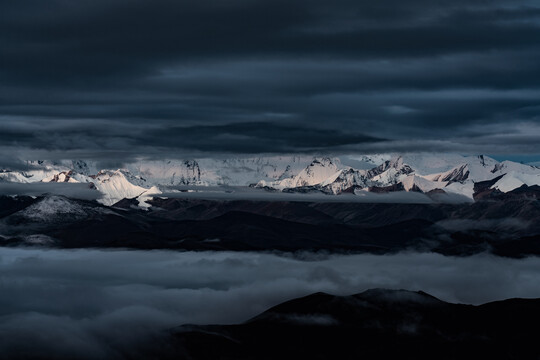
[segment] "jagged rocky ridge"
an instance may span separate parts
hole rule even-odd
[[[333,195],[346,193],[410,191],[457,195],[470,200],[488,193],[506,193],[522,186],[540,185],[540,167],[507,161],[500,162],[485,156],[406,154],[402,155],[351,156],[342,158],[281,156],[252,158],[145,161],[132,163],[121,169],[107,170],[99,169],[96,163],[78,160],[53,163],[44,161],[29,162],[29,171],[14,171],[4,170],[0,172],[0,181],[24,183],[37,182],[74,182],[85,183],[103,194],[101,202],[110,206],[123,199],[137,199],[140,206],[147,207],[147,200],[162,193],[171,186],[203,186],[219,185],[246,186],[284,192],[316,192]],[[482,184],[482,195],[478,191],[480,184],[490,182],[488,187]]]

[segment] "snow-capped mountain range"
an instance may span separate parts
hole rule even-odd
[[[289,192],[322,192],[333,196],[344,192],[358,194],[365,191],[380,192],[400,191],[435,192],[461,195],[472,200],[475,193],[475,183],[490,181],[488,188],[495,191],[508,192],[524,185],[540,185],[540,167],[508,161],[499,162],[487,156],[472,156],[429,154],[378,154],[370,155],[336,157],[282,156],[247,158],[219,159],[141,161],[132,163],[121,169],[99,169],[95,162],[78,160],[54,162],[42,161],[28,161],[31,170],[25,171],[0,170],[0,181],[21,183],[44,182],[60,182],[85,183],[103,194],[99,201],[106,205],[112,205],[125,198],[136,198],[141,206],[147,206],[145,200],[162,193],[167,186],[213,186],[218,185],[245,186]]]

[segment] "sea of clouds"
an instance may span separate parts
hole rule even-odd
[[[343,295],[357,293],[372,288],[423,290],[446,301],[476,304],[514,297],[540,297],[540,258],[508,259],[485,254],[469,257],[446,257],[435,254],[404,253],[392,255],[332,255],[307,253],[294,256],[258,253],[210,252],[68,250],[0,248],[0,357],[18,358],[41,357],[92,359],[108,358],[145,357],[157,347],[165,348],[167,329],[183,324],[236,323],[244,321],[283,301],[320,291]]]

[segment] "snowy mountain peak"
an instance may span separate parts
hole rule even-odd
[[[68,216],[74,218],[81,218],[86,216],[86,212],[84,211],[83,207],[67,198],[60,196],[46,196],[38,202],[30,206],[21,212],[20,215],[31,221],[40,222],[47,222],[54,221],[62,217]]]
[[[402,156],[395,156],[377,167],[367,172],[367,177],[372,181],[374,186],[386,186],[396,184],[398,183],[408,175],[414,173],[414,169],[405,163]]]
[[[129,164],[121,169],[97,169],[95,163],[80,160],[55,162],[33,161],[31,169],[24,171],[0,171],[0,181],[25,183],[38,182],[73,182],[86,183],[103,194],[101,202],[109,206],[125,198],[138,200],[142,207],[148,206],[144,201],[161,192],[165,186],[185,185],[196,186],[223,185],[244,186],[255,184],[256,187],[290,191],[320,191],[330,194],[337,194],[362,189],[368,191],[415,191],[428,192],[437,190],[460,195],[473,200],[475,183],[493,180],[492,188],[505,193],[523,185],[540,185],[540,168],[510,161],[499,162],[487,156],[463,156],[452,154],[418,154],[378,155],[374,156],[368,155],[346,156],[347,166],[336,157],[279,156],[221,159],[163,160],[142,160]],[[351,166],[356,161],[362,168]],[[381,161],[376,165],[370,162]]]
[[[424,176],[427,180],[438,182],[444,182],[448,183],[453,182],[462,182],[468,179],[470,173],[468,164],[462,164],[448,171],[441,173],[435,174],[428,176]]]
[[[317,185],[322,183],[329,178],[335,175],[339,172],[339,168],[340,164],[338,159],[334,159],[326,157],[324,158],[315,158],[304,168],[297,174],[280,180],[269,182],[262,180],[257,183],[257,187],[270,187],[282,190],[290,188],[297,188]],[[290,168],[286,170],[291,173]]]
[[[333,174],[338,170],[337,161],[334,161],[330,158],[315,158],[304,170],[305,174],[308,178],[319,179],[321,175],[321,173],[328,174],[328,173]],[[316,183],[320,183],[323,181],[319,181]],[[309,185],[314,185],[310,183]]]

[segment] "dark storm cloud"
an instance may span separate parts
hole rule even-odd
[[[236,0],[228,2],[85,0],[75,2],[26,0],[0,3],[0,44],[2,51],[0,74],[0,145],[15,151],[42,151],[45,157],[85,155],[90,158],[129,159],[135,155],[180,156],[191,153],[257,153],[311,151],[444,150],[471,152],[535,153],[537,148],[516,143],[505,134],[515,134],[518,126],[530,126],[534,141],[539,141],[540,77],[540,9],[534,0],[464,1],[391,0],[377,1],[256,1]],[[495,140],[492,131],[496,126],[501,136]]]
[[[265,152],[271,149],[276,152],[299,151],[319,151],[329,148],[380,141],[382,140],[357,133],[331,129],[324,130],[320,129],[267,123],[233,123],[219,126],[196,126],[180,128],[174,127],[156,130],[146,135],[147,139],[155,142],[155,145],[168,146],[175,146],[179,140],[189,149],[202,151],[207,148],[212,148],[217,151],[233,153]]]
[[[63,359],[110,359],[159,357],[159,352],[167,349],[162,341],[163,331],[181,324],[235,323],[243,321],[283,301],[320,291],[346,296],[372,288],[423,290],[446,301],[476,304],[513,297],[540,297],[537,281],[539,275],[538,258],[507,259],[484,255],[461,258],[445,257],[437,254],[349,255],[301,254],[302,259],[268,254],[146,251],[52,250],[1,248],[0,253],[0,354],[11,359],[44,357]]]

